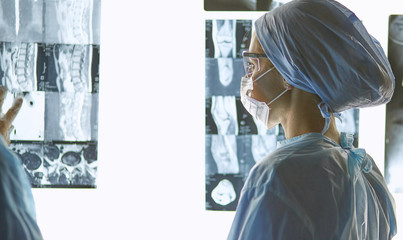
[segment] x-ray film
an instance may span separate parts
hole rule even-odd
[[[3,106],[4,112],[11,106],[16,97],[23,97],[22,108],[13,123],[14,128],[10,134],[11,148],[21,159],[33,187],[96,187],[98,127],[100,37],[101,0],[0,0],[0,73],[0,85],[6,86],[9,91]]]
[[[206,134],[218,134],[220,129],[220,134],[223,134],[223,129],[228,129],[224,132],[241,135],[246,135],[257,134],[257,127],[255,122],[251,115],[249,114],[243,106],[240,100],[240,97],[228,96],[213,96],[210,98],[206,98]]]
[[[206,210],[212,210],[233,211],[235,210],[239,200],[240,194],[243,184],[243,176],[234,174],[223,175],[217,174],[216,175],[206,176]]]
[[[97,142],[74,143],[56,142],[49,143],[43,142],[27,142],[13,141],[10,146],[11,150],[15,152],[22,162],[25,170],[33,186],[38,187],[96,187],[97,165]]]
[[[271,134],[261,135],[245,135],[241,136],[231,135],[206,135],[206,141],[205,145],[206,149],[206,176],[217,174],[237,174],[241,175],[246,179],[250,170],[254,165],[257,162],[261,160],[276,149],[278,138],[278,134],[277,136],[274,129]]]
[[[97,127],[97,115],[94,110],[98,104],[98,95],[79,92],[47,92],[46,96],[45,111],[45,141],[84,141],[97,140],[93,135]]]
[[[43,15],[43,1],[41,0],[31,1],[33,0],[0,0],[0,30],[1,32],[0,41],[7,42],[43,42],[43,21],[42,23]]]
[[[43,10],[43,1],[47,0],[14,0],[18,7],[18,14],[17,18],[18,20],[17,24],[18,30],[18,41],[23,42],[43,42],[43,16],[42,18]]]
[[[92,92],[94,93],[98,93],[99,91],[99,71],[100,53],[100,49],[99,45],[93,45],[92,48],[92,54],[91,73],[91,80]]]
[[[37,49],[37,43],[6,42],[0,42],[0,71],[1,85],[6,86],[9,91],[17,92],[30,91],[35,91],[37,88],[36,69]]]
[[[0,28],[1,36],[0,41],[10,42],[14,42],[17,41],[17,33],[18,31],[16,21],[17,20],[16,13],[16,5],[14,1],[6,0],[1,0],[0,3]]]
[[[229,211],[235,210],[240,191],[252,167],[276,149],[279,141],[285,140],[285,134],[282,125],[269,129],[250,115],[243,106],[240,100],[240,86],[241,78],[245,75],[242,57],[242,51],[249,49],[252,25],[253,20],[206,20],[205,71],[205,126],[205,164],[206,186],[206,209]],[[341,119],[336,119],[336,124],[339,131],[354,134],[354,145],[358,147],[359,109],[352,109],[341,113]]]
[[[44,31],[45,29],[44,38],[46,43],[73,44],[99,44],[100,42],[99,36],[100,22],[100,0],[72,0],[68,1],[62,0],[45,0],[44,5]]]
[[[93,89],[92,84],[93,82],[92,77],[92,63],[93,57],[92,53],[93,47],[90,45],[45,44],[47,45],[41,44],[38,48],[38,62],[39,90],[63,92],[92,92]],[[99,62],[95,57],[94,61]]]
[[[248,48],[250,40],[250,34],[252,27],[252,20],[239,20],[220,19],[216,20],[206,20],[206,58],[242,58],[242,52]]]
[[[206,97],[217,95],[226,96],[230,95],[233,96],[240,96],[240,79],[244,74],[243,63],[241,58],[207,58],[205,63],[206,77]]]
[[[0,29],[2,33],[0,37],[0,41],[7,42],[30,42],[58,44],[83,44],[87,45],[91,44],[100,45],[101,0],[11,0],[0,0]]]
[[[403,27],[403,15],[391,15],[389,19],[389,31],[388,52],[388,56],[395,78],[395,90],[391,101],[387,104],[386,111],[386,128],[385,161],[385,178],[389,188],[392,192],[399,193],[403,193],[403,180],[401,176],[403,171]]]

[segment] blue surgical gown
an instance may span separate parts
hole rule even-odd
[[[7,148],[1,135],[0,138],[0,240],[37,240],[42,239],[41,233],[36,221],[34,202],[31,190],[31,186],[25,173],[21,162],[18,157]]]
[[[353,148],[353,136],[341,133],[340,145],[319,133],[309,133],[284,141],[277,149],[254,166],[243,188],[228,239],[242,239],[249,240],[270,239],[293,240],[297,239],[338,240],[372,239],[376,240],[391,239],[396,233],[396,225],[394,201],[385,183],[384,179],[372,158],[362,149]]]

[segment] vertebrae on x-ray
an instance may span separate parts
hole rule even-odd
[[[63,136],[63,140],[76,141],[86,141],[91,139],[91,133],[90,114],[91,104],[90,99],[86,97],[85,93],[79,92],[74,93],[60,93],[60,115],[59,126]]]
[[[57,17],[57,21],[60,27],[58,33],[58,40],[65,43],[86,43],[91,41],[92,36],[88,36],[90,35],[86,32],[92,32],[87,30],[92,26],[91,15],[87,13],[91,10],[92,0],[58,0],[56,7],[58,13]]]
[[[89,69],[86,65],[89,56],[91,56],[91,49],[86,46],[82,45],[59,45],[59,51],[57,55],[54,48],[54,55],[56,71],[57,72],[56,81],[57,87],[60,92],[89,92],[90,88],[90,82]]]
[[[35,75],[34,70],[36,50],[36,44],[32,43],[3,43],[1,54],[1,68],[4,73],[2,80],[2,85],[5,85],[9,90],[14,92],[31,91],[35,91]]]

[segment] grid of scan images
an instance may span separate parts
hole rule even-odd
[[[22,108],[13,123],[14,129],[10,136],[11,141],[10,148],[21,160],[33,187],[96,188],[97,168],[99,69],[100,49],[100,26],[101,0],[0,0],[0,60],[0,73],[1,85],[6,86],[9,91],[3,109],[10,107],[15,97],[22,96],[24,100]]]
[[[403,193],[403,182],[401,176],[403,169],[403,90],[403,15],[391,15],[389,18],[389,29],[388,52],[388,56],[395,78],[395,90],[391,101],[386,105],[386,131],[385,154],[385,178],[389,188],[394,193]]]
[[[269,130],[253,118],[244,108],[240,100],[240,85],[241,77],[245,74],[243,66],[242,52],[249,48],[251,31],[253,27],[253,20],[215,19],[206,19],[205,24],[206,41],[205,50],[205,90],[206,94],[205,99],[206,122],[205,141],[206,210],[232,211],[236,210],[241,190],[251,168],[265,156],[276,149],[278,142],[285,139],[283,129],[279,126]],[[359,110],[353,109],[342,113],[342,121],[336,120],[339,131],[351,133],[355,136],[355,147],[358,143]]]

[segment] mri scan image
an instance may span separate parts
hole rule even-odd
[[[239,166],[237,154],[236,135],[212,135],[211,150],[214,162],[217,167],[217,173],[224,174],[230,174],[239,173]]]
[[[235,97],[231,96],[213,96],[212,99],[211,114],[217,127],[218,134],[223,135],[234,135],[238,133],[237,118],[236,112]]]
[[[42,18],[43,10],[43,0],[15,0],[16,3],[18,3],[18,20],[19,18],[18,25],[18,40],[21,42],[43,42],[43,16]]]
[[[236,192],[234,188],[232,183],[228,180],[223,178],[213,190],[211,194],[212,199],[218,204],[224,206],[229,204],[235,200],[236,198]]]
[[[96,184],[97,158],[97,153],[96,145],[64,144],[59,144],[49,144],[44,146],[45,159],[47,167],[47,178],[50,184],[57,185],[67,185],[78,186],[82,185],[87,186],[92,186]]]
[[[59,93],[53,92],[49,92],[46,94],[45,105],[45,141],[86,141],[95,140],[94,131],[96,131],[97,123],[97,115],[98,95],[79,92],[63,92]]]
[[[230,175],[223,175],[217,174],[206,178],[206,208],[209,210],[217,210],[234,211],[237,205],[243,183],[242,176],[240,175],[228,174]]]
[[[0,84],[9,90],[2,108],[9,109],[17,97],[23,97],[22,108],[13,123],[13,128],[10,134],[10,149],[15,152],[22,162],[33,187],[96,187],[99,93],[100,78],[99,74],[100,48],[101,0],[0,0]]]
[[[100,20],[100,0],[57,0],[47,1],[45,0],[44,23],[45,35],[44,33],[45,43],[52,43],[75,44],[99,44],[100,40],[99,38]]]
[[[55,143],[33,142],[18,142],[13,141],[10,145],[11,150],[15,152],[17,156],[21,159],[28,177],[34,187],[92,187],[96,186],[97,167],[97,145],[95,142],[81,143]]]
[[[17,20],[16,13],[16,6],[15,1],[4,0],[0,0],[0,30],[2,34],[1,33],[0,41],[11,42],[17,41],[17,33],[18,31],[16,21]]]
[[[42,44],[38,46],[38,61],[39,86],[39,90],[62,92],[92,92],[93,88],[92,86],[93,80],[92,74],[96,77],[97,72],[93,73],[93,68],[96,71],[98,66],[92,63],[93,59],[92,51],[93,47],[89,45],[49,44]],[[97,64],[100,60],[95,58]],[[99,58],[98,54],[96,57]]]
[[[44,180],[43,152],[43,146],[42,142],[27,142],[22,144],[18,144],[11,141],[10,148],[20,159],[24,166],[25,171],[30,181],[33,186],[40,186]]]
[[[56,72],[56,85],[59,92],[89,92],[91,88],[90,74],[90,70],[91,52],[92,48],[88,46],[78,45],[57,45],[53,50],[53,54]]]
[[[9,91],[17,92],[34,91],[37,89],[36,69],[37,47],[37,44],[33,43],[9,42],[0,42],[0,73],[1,85],[6,86]]]
[[[240,80],[244,73],[243,63],[241,58],[218,58],[220,59],[212,58],[206,58],[205,63],[206,85],[206,96],[210,97],[213,96],[240,96]]]

